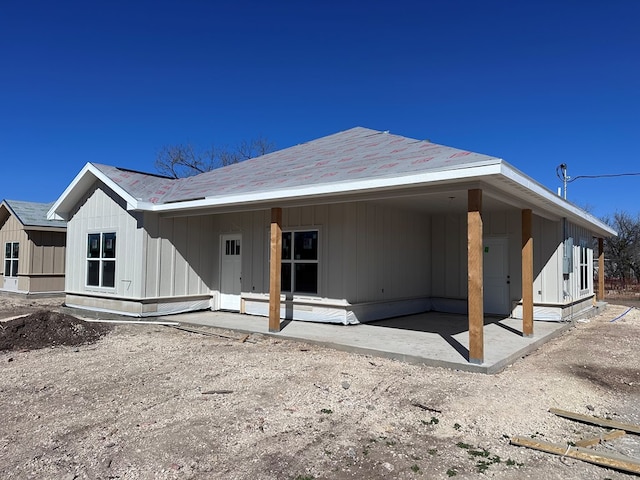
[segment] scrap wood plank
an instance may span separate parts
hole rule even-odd
[[[621,430],[630,433],[640,434],[640,425],[627,424],[613,420],[610,420],[581,414],[564,410],[554,408],[550,408],[549,411],[555,415],[579,421],[590,424]]]
[[[592,446],[597,445],[602,442],[612,440],[626,435],[626,432],[623,430],[614,430],[608,433],[581,440],[575,442],[575,445],[579,447],[588,447]]]
[[[578,447],[568,446],[535,440],[524,437],[512,437],[510,440],[512,444],[522,446],[549,453],[573,458],[597,465],[607,467],[626,472],[640,474],[640,461],[626,456],[603,452],[597,452],[590,449]]]

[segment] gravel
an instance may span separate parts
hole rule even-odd
[[[474,478],[617,479],[637,477],[583,462],[510,445],[510,436],[525,436],[563,444],[603,433],[607,430],[558,417],[548,412],[550,407],[640,424],[640,355],[640,311],[633,309],[615,321],[628,307],[617,305],[573,328],[495,376],[408,364],[379,357],[358,355],[260,335],[244,336],[233,332],[208,329],[231,338],[197,334],[157,325],[117,325],[88,344],[0,351],[0,479],[106,479],[355,479]],[[639,436],[628,435],[594,448],[640,457]],[[0,311],[0,318],[21,313],[20,304]]]

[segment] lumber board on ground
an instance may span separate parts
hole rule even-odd
[[[600,452],[585,448],[561,445],[537,440],[524,437],[512,437],[510,441],[515,445],[522,446],[549,453],[568,457],[580,460],[597,465],[635,474],[640,474],[640,462],[632,458],[612,453]]]
[[[579,447],[589,447],[597,445],[602,442],[612,440],[620,437],[626,435],[626,432],[623,430],[614,430],[608,433],[581,440],[575,442],[575,445]]]
[[[610,420],[581,414],[564,410],[554,408],[550,408],[549,411],[555,415],[586,423],[619,430],[623,430],[628,433],[640,434],[640,425],[627,424],[613,420]]]

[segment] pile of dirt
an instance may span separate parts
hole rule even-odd
[[[33,350],[57,345],[76,346],[85,344],[94,343],[111,330],[112,326],[108,324],[87,322],[69,315],[43,310],[29,315],[0,323],[0,351],[11,350]]]

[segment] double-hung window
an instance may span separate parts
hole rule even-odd
[[[317,230],[304,231],[283,232],[282,237],[282,260],[281,283],[281,291],[286,292],[314,294],[318,294],[318,239],[319,235]]]
[[[5,256],[4,277],[17,277],[18,273],[19,247],[19,242],[6,242],[5,245]]]
[[[115,287],[116,249],[116,232],[109,233],[92,233],[88,235],[87,256],[87,285],[101,287]]]

